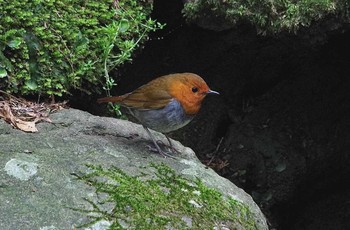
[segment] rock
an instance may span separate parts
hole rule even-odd
[[[232,197],[248,206],[254,220],[257,229],[268,229],[265,217],[249,195],[226,179],[219,176],[212,170],[201,164],[191,149],[183,146],[178,141],[173,141],[175,148],[181,152],[176,159],[164,158],[157,154],[149,152],[146,147],[148,138],[141,126],[127,121],[111,118],[94,116],[88,113],[72,109],[68,109],[56,113],[51,116],[53,123],[41,123],[37,125],[39,133],[25,133],[15,129],[0,119],[0,160],[1,164],[0,179],[0,229],[72,229],[88,221],[86,214],[76,211],[70,208],[89,208],[88,204],[83,198],[96,198],[95,189],[80,180],[76,180],[75,174],[88,171],[86,164],[100,165],[104,167],[115,166],[132,175],[139,175],[142,169],[146,170],[150,162],[167,164],[179,174],[192,179],[198,177],[208,186],[216,189],[226,196]],[[85,229],[106,229],[110,225],[105,220]],[[156,138],[166,142],[164,135],[154,132]]]

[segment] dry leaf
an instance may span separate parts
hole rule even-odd
[[[16,127],[23,131],[28,132],[38,132],[38,130],[35,125],[35,122],[33,121],[25,121],[18,119],[16,123]]]
[[[15,119],[11,111],[11,109],[7,102],[3,101],[1,101],[0,104],[0,117],[4,118],[5,121],[9,123],[15,123]]]
[[[28,101],[22,98],[18,98],[11,95],[1,90],[0,89],[0,94],[5,95],[1,98],[6,98],[7,100],[0,101],[0,118],[2,118],[9,123],[14,127],[26,132],[36,132],[38,131],[35,124],[41,121],[52,122],[49,118],[50,113],[55,112],[62,109],[66,107],[66,102],[60,103],[50,103],[52,104],[41,103],[41,104]]]

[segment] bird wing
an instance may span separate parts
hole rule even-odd
[[[126,96],[122,101],[122,105],[133,108],[140,109],[148,110],[151,109],[160,109],[165,107],[172,99],[171,95],[165,90],[154,88],[153,86],[145,85],[144,85]]]
[[[163,108],[173,100],[173,98],[169,92],[169,80],[166,75],[155,79],[133,91],[133,92],[119,96],[110,97],[98,99],[98,103],[110,102],[114,102],[126,107],[138,109],[140,110],[159,109]]]

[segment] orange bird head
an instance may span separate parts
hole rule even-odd
[[[199,110],[202,102],[206,95],[211,93],[215,94],[219,94],[218,92],[211,90],[203,79],[199,76],[195,74],[191,73],[183,73],[177,74],[170,75],[174,77],[169,78],[169,94],[179,101],[182,105],[186,113],[187,114],[192,115],[196,114]]]

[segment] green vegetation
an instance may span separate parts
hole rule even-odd
[[[214,0],[192,0],[185,3],[184,13],[189,21],[195,21],[201,17],[208,17],[213,20],[217,20],[235,24],[240,21],[247,21],[256,26],[260,33],[277,33],[286,30],[291,32],[295,32],[301,27],[308,26],[313,22],[324,18],[329,15],[341,18],[341,20],[349,22],[350,16],[350,2],[346,0],[271,0],[228,0],[224,1]]]
[[[131,176],[116,168],[105,169],[90,165],[88,166],[93,172],[78,178],[96,188],[96,192],[102,195],[105,199],[97,203],[87,199],[92,206],[92,210],[73,209],[86,213],[92,218],[91,222],[81,227],[90,226],[95,223],[102,220],[108,220],[111,224],[110,229],[207,229],[211,229],[222,224],[231,229],[256,229],[255,223],[249,210],[246,206],[237,201],[232,199],[224,199],[219,192],[204,185],[200,180],[192,181],[179,176],[171,169],[163,164],[160,165],[152,165],[156,172],[156,177],[151,177],[144,174],[140,176]],[[102,208],[106,204],[109,208]]]
[[[17,93],[23,95],[31,94],[60,95],[67,93],[72,89],[79,89],[87,93],[98,91],[96,85],[102,83],[108,95],[110,89],[115,83],[108,73],[113,69],[119,67],[126,62],[131,61],[133,51],[146,39],[148,33],[163,26],[148,17],[152,8],[151,1],[143,0],[102,0],[96,1],[74,0],[34,0],[12,1],[0,0],[0,87],[10,93]]]

